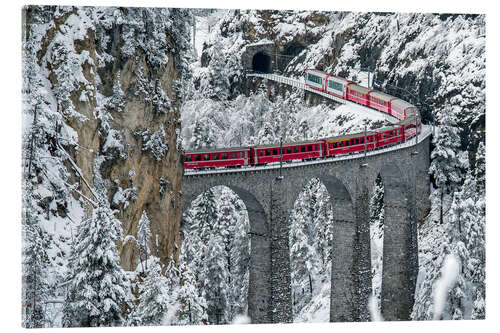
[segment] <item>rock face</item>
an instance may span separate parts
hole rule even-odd
[[[177,134],[180,130],[180,106],[182,95],[177,87],[187,71],[183,57],[187,52],[189,31],[184,23],[189,12],[176,9],[73,7],[46,7],[30,6],[23,10],[26,40],[40,40],[36,56],[39,69],[50,83],[45,86],[55,97],[50,103],[62,113],[63,125],[72,128],[77,136],[77,144],[61,141],[62,145],[76,163],[79,173],[67,163],[71,183],[80,183],[79,192],[92,199],[92,191],[80,180],[80,174],[95,192],[106,197],[112,209],[117,209],[116,217],[122,222],[124,236],[136,235],[138,222],[144,209],[151,221],[152,241],[149,248],[165,263],[172,255],[176,259],[180,241],[179,231],[181,216],[180,190],[182,170]],[[137,255],[134,242],[130,242],[120,247],[121,263],[126,270],[134,270],[137,264]]]

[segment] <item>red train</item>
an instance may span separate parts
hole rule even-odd
[[[413,109],[416,110],[416,107],[409,103],[393,96],[358,85],[354,82],[313,69],[308,69],[305,73],[305,83],[308,87],[352,101],[389,114],[401,120],[406,119],[406,113]]]
[[[306,70],[306,83],[309,87],[323,91],[367,106],[389,114],[401,120],[398,124],[373,131],[307,141],[289,143],[279,144],[262,145],[250,147],[244,147],[198,150],[194,151],[186,151],[184,159],[184,169],[209,169],[223,167],[237,167],[263,165],[282,161],[287,162],[295,160],[309,160],[355,153],[377,149],[404,142],[422,130],[419,114],[416,107],[398,98],[357,85],[353,82],[315,70]]]

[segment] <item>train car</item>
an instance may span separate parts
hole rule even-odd
[[[314,89],[322,91],[325,91],[326,81],[328,74],[324,72],[317,70],[313,69],[309,69],[305,71],[305,82],[306,86],[307,86]]]
[[[365,133],[358,133],[328,138],[325,139],[327,148],[327,156],[332,157],[343,154],[347,154],[361,151],[365,151]],[[372,131],[368,131],[366,134],[366,150],[374,149],[376,146],[376,132]]]
[[[324,145],[322,140],[310,140],[312,141],[307,141],[291,143],[284,143],[282,147],[283,149],[281,157],[280,152],[280,145],[277,144],[254,146],[252,154],[255,165],[261,165],[276,162],[280,162],[281,158],[284,163],[285,162],[293,160],[303,160],[324,157]]]
[[[405,129],[403,125],[395,125],[397,126],[392,126],[384,128],[377,130],[377,139],[376,148],[381,148],[390,145],[396,144],[405,141]]]
[[[251,164],[250,157],[250,147],[239,147],[237,148],[227,148],[193,151],[189,151],[185,153],[184,162],[184,167],[187,169],[199,169],[223,167],[237,167],[246,166]]]
[[[400,99],[397,99],[391,102],[391,115],[397,118],[398,119],[403,120],[407,117],[407,113],[417,108],[415,106],[405,101]]]
[[[402,123],[405,132],[404,141],[408,140],[415,136],[417,132],[420,133],[421,131],[421,120],[418,116],[416,112],[417,109],[411,109],[412,113],[409,112],[407,113],[412,115],[407,117]]]
[[[346,79],[332,75],[328,75],[326,79],[325,90],[328,93],[342,98],[347,99],[347,87],[355,83]]]
[[[347,86],[347,99],[366,106],[369,106],[369,94],[374,91],[367,88],[356,84],[352,84]]]
[[[397,98],[392,96],[381,92],[375,91],[371,91],[369,94],[369,107],[373,108],[378,110],[390,114],[388,115],[392,115],[391,111],[391,107],[392,101],[399,99]]]

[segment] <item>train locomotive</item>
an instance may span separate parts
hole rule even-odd
[[[421,131],[421,122],[417,108],[404,100],[358,85],[354,82],[313,69],[308,69],[305,73],[305,84],[309,87],[377,110],[388,114],[400,120],[397,124],[371,131],[306,141],[254,146],[186,151],[184,158],[184,169],[200,169],[229,168],[264,165],[281,161],[285,162],[310,160],[358,153],[378,149],[407,141]]]

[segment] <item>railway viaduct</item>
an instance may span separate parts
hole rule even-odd
[[[385,207],[381,309],[384,320],[408,320],[413,306],[418,266],[417,223],[423,219],[429,210],[429,161],[430,129],[425,127],[417,142],[413,140],[402,145],[374,152],[327,160],[286,164],[273,166],[185,173],[183,177],[182,194],[183,210],[187,209],[196,197],[210,188],[221,185],[229,187],[240,197],[246,206],[250,224],[251,255],[249,270],[248,313],[253,323],[292,322],[292,315],[289,234],[289,216],[298,195],[312,178],[319,178],[328,190],[334,213],[330,226],[333,230],[330,321],[369,321],[370,317],[367,305],[372,290],[369,223],[369,202],[375,180],[378,175],[382,177],[385,189],[384,203]]]

